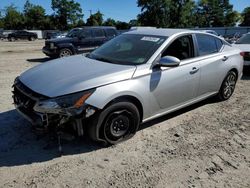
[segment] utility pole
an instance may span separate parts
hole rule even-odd
[[[92,14],[92,10],[89,10],[90,14],[91,17]]]

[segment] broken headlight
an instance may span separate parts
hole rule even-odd
[[[59,97],[52,99],[45,100],[37,102],[35,106],[34,105],[34,110],[41,113],[51,113],[56,114],[73,115],[77,115],[81,113],[85,105],[85,101],[89,98],[94,91],[95,90],[87,90],[89,91],[80,92]]]

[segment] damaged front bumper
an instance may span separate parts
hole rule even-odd
[[[51,99],[51,98],[41,95],[33,91],[27,87],[18,79],[16,79],[14,84],[13,98],[15,106],[18,112],[25,118],[32,123],[32,125],[38,128],[42,129],[42,128],[46,129],[51,126],[59,128],[68,123],[72,123],[77,131],[80,137],[83,133],[83,123],[85,119],[95,114],[98,109],[90,105],[85,104],[85,100],[92,94],[94,90],[91,90],[61,97]]]

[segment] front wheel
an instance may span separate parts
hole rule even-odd
[[[16,39],[14,37],[12,37],[8,39],[10,40],[8,41],[14,42]]]
[[[59,57],[61,58],[62,57],[67,57],[72,55],[73,54],[71,50],[67,48],[63,48],[65,49],[61,49],[59,53]]]
[[[235,72],[233,71],[229,71],[227,75],[222,84],[219,92],[218,95],[219,100],[224,101],[224,100],[228,100],[232,95],[235,89],[236,84],[237,80],[237,76]]]
[[[137,108],[133,103],[129,102],[118,102],[109,106],[101,112],[100,116],[99,117],[99,121],[101,125],[99,130],[99,134],[101,138],[105,140],[106,142],[107,143],[111,145],[119,143],[128,139],[135,135],[135,134],[138,129],[140,121],[140,116]],[[98,124],[94,125],[92,123],[92,126],[98,126]]]

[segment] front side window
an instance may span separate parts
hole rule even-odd
[[[216,53],[220,50],[217,48],[218,47],[216,46],[220,44],[217,44],[216,39],[216,38],[209,35],[201,34],[196,34],[197,44],[198,42],[199,55],[202,56],[211,54]]]
[[[155,52],[163,43],[166,39],[168,37],[159,36],[128,34],[123,34],[107,42],[97,49],[90,54],[89,54],[88,58],[94,59],[106,62],[118,64],[133,65],[143,64],[147,62],[149,59]]]
[[[78,35],[81,30],[82,29],[73,29],[65,36],[68,37],[73,38],[78,36]]]
[[[162,53],[162,57],[167,56],[173,56],[181,60],[188,59],[194,57],[194,47],[192,37],[191,35],[186,35],[188,36],[183,36],[178,38],[168,46],[166,50]]]

